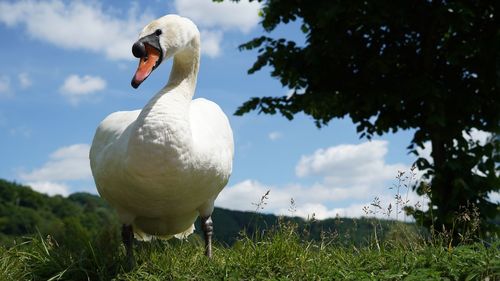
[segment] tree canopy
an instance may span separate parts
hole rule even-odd
[[[372,1],[362,0],[343,1],[335,0],[313,1],[301,0],[259,0],[263,2],[261,25],[270,35],[278,25],[298,21],[306,40],[303,46],[285,38],[261,36],[241,45],[240,50],[258,50],[256,62],[249,70],[250,74],[269,66],[273,77],[279,78],[283,86],[295,91],[291,96],[254,97],[243,104],[234,114],[241,115],[254,110],[268,114],[280,113],[288,119],[301,112],[311,116],[320,128],[335,118],[350,117],[361,136],[366,138],[400,130],[412,129],[415,133],[408,147],[409,151],[418,154],[417,148],[429,142],[432,147],[432,160],[419,158],[417,164],[431,182],[429,194],[431,199],[428,212],[413,210],[415,217],[426,225],[453,227],[453,219],[463,206],[477,206],[483,221],[482,229],[492,228],[486,222],[498,213],[498,205],[488,200],[489,192],[500,191],[499,166],[499,139],[492,136],[485,144],[472,140],[467,136],[474,128],[498,135],[500,128],[500,47],[499,1],[494,0],[477,1],[455,0]],[[416,190],[422,194],[426,190],[421,184]]]

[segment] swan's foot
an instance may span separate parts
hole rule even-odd
[[[132,270],[135,266],[135,260],[133,252],[133,240],[134,238],[133,229],[132,225],[124,225],[126,224],[122,225],[122,240],[124,244],[126,251],[127,266],[127,270]]]
[[[213,222],[210,215],[207,217],[201,217],[201,226],[204,233],[205,245],[205,254],[208,258],[212,258],[212,244],[211,246],[213,231]]]

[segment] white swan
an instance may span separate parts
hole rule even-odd
[[[191,100],[195,90],[200,58],[200,34],[193,22],[186,18],[175,15],[167,15],[148,24],[142,31],[132,50],[133,54],[140,59],[138,68],[132,80],[132,87],[137,88],[164,59],[173,57],[173,65],[167,85],[156,94],[142,110],[117,112],[111,114],[102,121],[96,131],[90,152],[91,168],[99,194],[115,208],[123,225],[122,235],[127,251],[128,259],[133,261],[132,240],[134,231],[138,235],[147,234],[168,237],[176,235],[186,236],[193,232],[193,224],[197,217],[201,216],[206,245],[205,252],[207,256],[211,256],[212,214],[216,197],[226,184],[231,173],[234,148],[232,131],[227,118],[217,104],[202,98]]]

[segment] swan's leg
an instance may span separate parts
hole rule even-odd
[[[129,270],[131,270],[135,265],[135,261],[133,251],[133,229],[132,225],[127,225],[123,224],[122,227],[122,240],[124,244],[126,251],[127,265]]]
[[[213,257],[212,256],[212,244],[211,246],[213,231],[213,222],[210,216],[207,217],[201,217],[201,223],[202,229],[204,233],[205,245],[205,255],[209,258]]]

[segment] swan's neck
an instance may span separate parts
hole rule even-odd
[[[178,166],[183,164],[168,162],[182,160],[192,152],[192,137],[189,119],[189,107],[195,90],[200,58],[199,44],[190,44],[192,45],[179,52],[174,56],[172,70],[167,85],[154,96],[142,110],[135,123],[135,128],[129,142],[129,156],[136,158],[131,162],[140,163],[147,169],[157,169],[167,166]]]
[[[170,75],[167,85],[160,91],[159,95],[165,94],[173,91],[173,94],[183,94],[186,99],[191,100],[193,96],[195,91],[200,59],[199,48],[193,49],[194,48],[189,48],[179,53],[174,56],[172,69]]]

